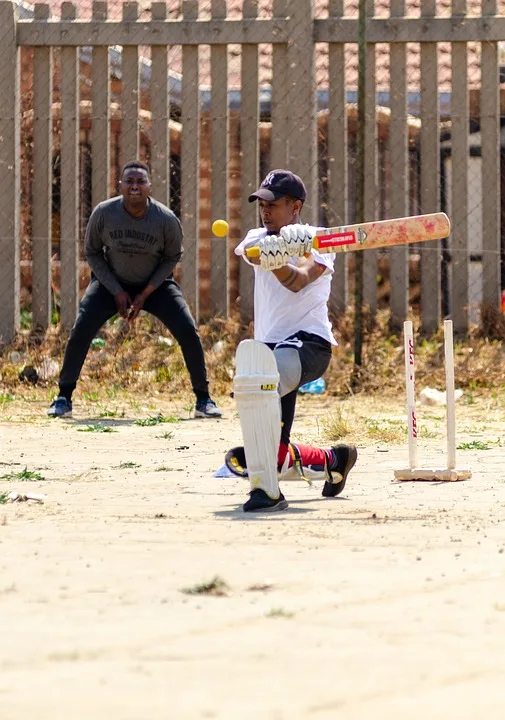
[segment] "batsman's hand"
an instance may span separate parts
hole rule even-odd
[[[280,236],[272,235],[264,238],[258,244],[260,254],[259,258],[262,269],[267,270],[273,270],[284,266],[289,263],[290,255],[286,247],[285,240]]]
[[[122,290],[113,297],[115,301],[117,310],[119,315],[123,318],[128,318],[129,313],[132,302],[129,295],[126,291]]]
[[[282,227],[279,232],[280,236],[284,239],[287,251],[291,257],[302,257],[310,255],[313,242],[313,231],[308,225],[300,224],[290,224]]]

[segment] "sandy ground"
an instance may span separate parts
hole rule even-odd
[[[5,720],[130,720],[187,719],[280,720],[342,718],[348,720],[442,718],[503,718],[505,663],[505,480],[503,411],[483,402],[458,408],[458,442],[467,441],[474,449],[458,451],[458,466],[472,466],[473,479],[460,483],[394,483],[393,470],[407,465],[406,444],[359,441],[359,459],[342,497],[322,499],[321,488],[294,481],[283,488],[291,506],[285,513],[249,517],[240,510],[249,488],[240,478],[213,478],[227,449],[241,440],[238,422],[231,403],[222,421],[194,420],[143,427],[133,423],[141,411],[105,421],[116,433],[80,432],[98,419],[89,408],[76,406],[73,420],[46,420],[42,404],[19,418],[11,408],[0,424],[0,491],[42,492],[46,503],[0,504],[0,719]],[[315,397],[301,400],[295,439],[318,439],[321,421],[335,401]],[[426,465],[444,465],[443,439],[430,436],[420,444]],[[403,399],[367,409],[364,398],[355,400],[363,413],[403,417]],[[229,588],[222,597],[185,592],[219,577]],[[44,480],[22,481],[12,476],[26,468],[43,476]],[[444,423],[430,410],[438,433]]]

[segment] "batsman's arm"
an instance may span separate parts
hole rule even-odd
[[[271,271],[277,279],[284,287],[292,292],[296,293],[316,280],[324,274],[327,268],[323,265],[316,262],[312,257],[307,258],[301,258],[296,265],[290,263],[280,268]]]

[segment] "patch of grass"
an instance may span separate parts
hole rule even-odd
[[[139,419],[134,422],[135,425],[142,426],[153,426],[164,423],[175,423],[179,421],[179,419],[172,416],[164,416],[161,412],[156,415],[143,419]]]
[[[155,381],[158,383],[170,383],[173,379],[174,374],[171,368],[167,365],[162,365],[157,367],[155,371]]]
[[[83,395],[84,399],[88,402],[93,402],[98,404],[100,396],[99,392],[95,391],[85,391]]]
[[[373,439],[382,441],[387,443],[391,442],[391,443],[404,441],[407,433],[405,424],[401,421],[388,420],[386,419],[382,420],[366,419],[365,423],[369,437]]]
[[[25,466],[24,470],[14,473],[14,472],[0,476],[0,479],[13,480],[18,480],[25,481],[34,480],[41,481],[45,479],[41,474],[35,471],[31,471]]]
[[[155,467],[155,472],[160,472],[164,471],[173,472],[183,471],[183,469],[181,468],[175,468],[167,466],[160,466],[156,468]]]
[[[133,461],[125,461],[120,463],[118,466],[115,466],[116,468],[121,469],[136,468],[141,466],[140,464]]]
[[[472,440],[474,441],[460,443],[457,447],[458,450],[489,450],[492,448],[490,443],[477,440]]]
[[[107,426],[102,423],[96,423],[94,424],[89,424],[84,428],[79,428],[78,431],[81,432],[94,432],[107,433],[118,432],[117,429],[110,426]]]
[[[321,424],[323,433],[328,440],[333,441],[339,440],[351,434],[352,433],[352,429],[347,418],[343,414],[342,410],[340,409],[336,412],[323,419]]]
[[[101,418],[107,418],[124,417],[125,414],[124,411],[120,411],[116,409],[114,410],[107,408],[103,408],[99,414],[100,419]]]
[[[197,584],[191,587],[181,589],[184,594],[195,595],[207,595],[223,597],[229,595],[229,588],[225,581],[217,575],[213,579],[208,582],[200,584]]]
[[[0,393],[0,404],[2,404],[3,405],[13,401],[15,398],[15,396],[9,393]]]
[[[174,433],[173,431],[169,431],[162,434],[157,436],[157,437],[162,439],[169,440],[173,438],[174,437]]]
[[[0,492],[0,504],[6,504],[8,501],[8,493],[4,492]]]
[[[270,611],[266,613],[266,617],[273,618],[292,618],[295,614],[280,607],[273,607]]]

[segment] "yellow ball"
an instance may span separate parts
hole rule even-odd
[[[229,224],[225,220],[220,219],[213,221],[212,227],[212,231],[215,236],[219,237],[223,237],[227,235],[229,230]]]

